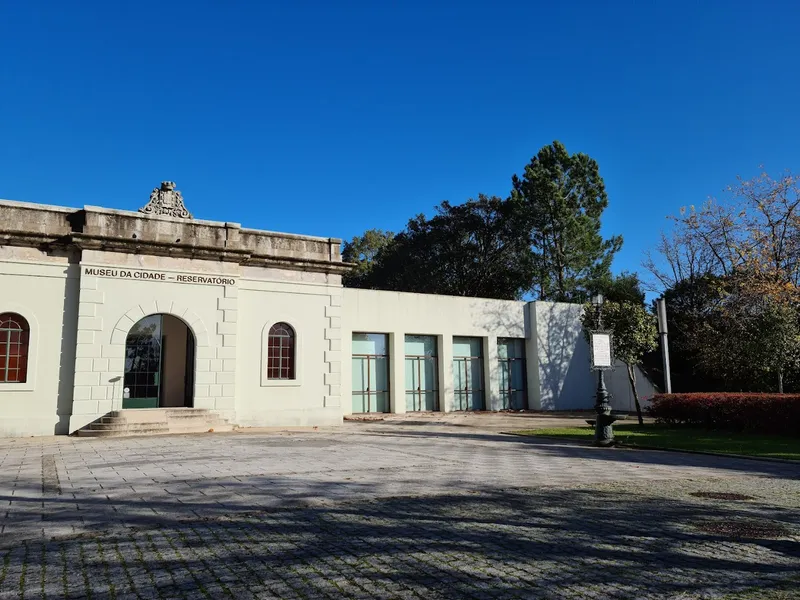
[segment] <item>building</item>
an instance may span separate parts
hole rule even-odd
[[[0,436],[68,434],[75,432],[119,409],[204,408],[239,426],[332,425],[353,412],[385,412],[523,409],[561,410],[592,407],[595,380],[588,368],[588,351],[579,327],[580,306],[537,302],[526,303],[342,288],[341,240],[246,229],[235,223],[193,220],[173,182],[164,182],[137,213],[89,206],[79,209],[0,200]],[[619,369],[609,378],[617,409],[632,407],[626,377]],[[640,376],[643,397],[653,394],[652,386]]]

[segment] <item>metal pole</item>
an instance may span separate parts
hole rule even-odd
[[[667,394],[672,394],[669,358],[667,321],[666,312],[666,305],[664,297],[657,299],[657,312],[660,338],[661,342],[664,375],[665,389]]]
[[[669,361],[668,338],[667,333],[665,332],[661,334],[661,339],[663,359],[664,377],[666,391],[667,395],[672,393],[670,369]]]

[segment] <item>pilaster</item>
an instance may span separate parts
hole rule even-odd
[[[537,317],[536,302],[529,302],[525,308],[528,313],[530,328],[530,333],[525,341],[526,375],[528,408],[532,410],[541,410],[541,395],[539,369],[538,342],[539,335]]]
[[[453,379],[453,339],[452,335],[438,335],[437,340],[439,359],[438,367],[439,387],[439,407],[441,412],[448,412],[452,411],[454,394]]]
[[[406,412],[405,387],[405,334],[402,332],[389,333],[389,375],[390,397],[390,412],[396,414],[403,414]]]
[[[483,351],[484,397],[486,410],[493,411],[499,410],[501,406],[499,392],[500,387],[497,342],[497,336],[490,335],[482,339]]]
[[[341,379],[342,361],[341,357],[342,345],[342,329],[341,325],[342,309],[342,288],[336,288],[329,297],[329,303],[324,309],[325,326],[324,335],[325,339],[324,364],[323,407],[341,408]]]

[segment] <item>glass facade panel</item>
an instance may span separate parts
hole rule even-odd
[[[527,408],[525,350],[524,339],[498,338],[498,350],[501,409],[522,410]]]
[[[466,357],[470,358],[475,357],[482,357],[482,338],[453,337],[453,357]]]
[[[353,413],[389,412],[389,374],[388,335],[384,334],[360,333],[354,333],[352,340],[352,397]]]
[[[388,334],[361,333],[354,333],[352,344],[352,355],[377,355],[388,356]]]
[[[453,337],[454,410],[484,410],[485,406],[483,371],[483,359],[482,346],[483,342],[481,338]]]
[[[407,335],[405,339],[405,354],[406,410],[411,412],[418,411],[434,411],[439,410],[438,401],[438,378],[437,345],[435,336]]]

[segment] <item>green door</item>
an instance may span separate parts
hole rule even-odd
[[[152,315],[142,319],[132,327],[127,337],[126,343],[124,389],[122,409],[139,408],[158,408],[162,375],[162,357],[164,353],[162,327],[162,315]]]

